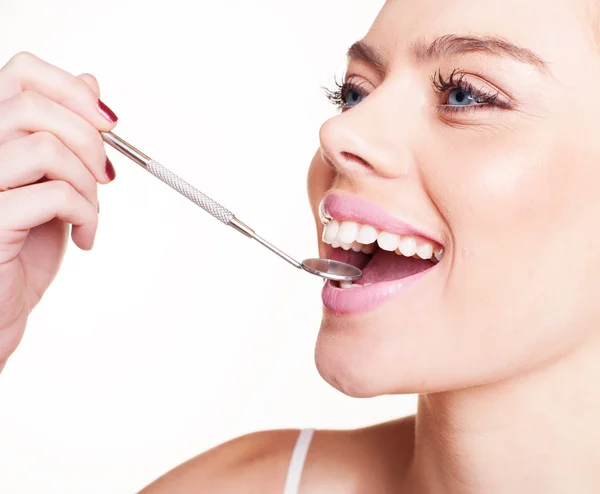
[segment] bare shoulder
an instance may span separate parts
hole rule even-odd
[[[317,431],[313,437],[302,476],[300,494],[342,494],[358,492],[386,492],[389,485],[396,485],[402,472],[398,462],[402,450],[412,451],[412,428],[407,419],[362,429],[347,431]],[[139,494],[190,494],[200,492],[211,492],[215,494],[243,493],[282,494],[291,457],[299,434],[298,429],[260,432],[241,437],[223,444],[183,464],[159,479],[145,489]]]
[[[208,451],[181,465],[157,480],[139,494],[194,494],[198,492],[210,492],[214,494],[226,494],[238,492],[263,494],[282,493],[289,462],[299,432],[292,430],[258,432],[237,438]]]

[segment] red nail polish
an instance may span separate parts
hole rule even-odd
[[[98,100],[98,109],[103,116],[112,123],[118,122],[118,118],[116,114],[105,104],[100,100]]]
[[[116,178],[116,171],[108,157],[106,160],[106,174],[108,178],[111,182]]]

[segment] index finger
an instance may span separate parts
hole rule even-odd
[[[63,70],[44,61],[34,55],[26,52],[22,52],[13,57],[0,71],[0,101],[10,98],[23,91],[33,91],[46,97],[74,112],[100,131],[106,132],[113,129],[118,119],[115,113],[99,99],[93,89],[84,81]]]

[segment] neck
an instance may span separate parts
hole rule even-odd
[[[598,468],[600,441],[600,349],[590,345],[582,352],[513,380],[475,389],[424,396],[420,398],[416,424],[415,450],[410,475],[411,491],[426,494],[459,494],[542,492],[547,494],[571,492],[600,492],[600,472]]]

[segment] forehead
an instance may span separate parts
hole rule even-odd
[[[408,54],[409,47],[416,42],[433,42],[437,37],[453,34],[461,36],[473,35],[502,37],[539,55],[542,59],[554,64],[572,65],[579,55],[584,56],[594,53],[592,23],[590,18],[592,11],[592,2],[585,0],[442,0],[388,0],[381,11],[365,39],[392,59]]]

